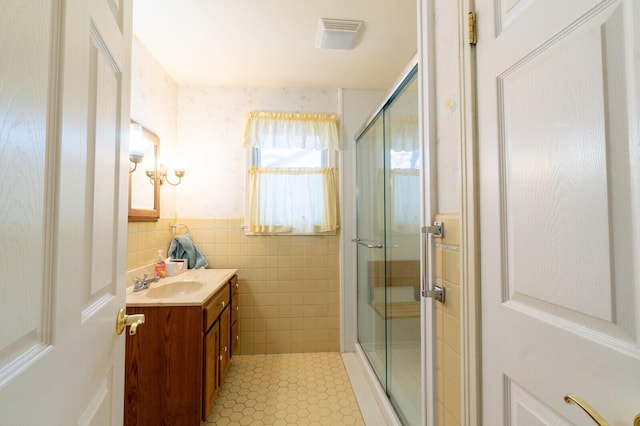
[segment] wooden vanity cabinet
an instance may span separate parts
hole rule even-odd
[[[137,329],[137,335],[126,335],[124,425],[202,425],[210,412],[230,362],[231,310],[231,285],[238,280],[236,275],[231,279],[200,306],[141,306],[127,307],[127,314],[145,314],[145,324]]]

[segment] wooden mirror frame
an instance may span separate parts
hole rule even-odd
[[[160,215],[160,185],[157,170],[158,172],[158,163],[160,144],[158,136],[143,126],[141,126],[144,137],[155,146],[155,156],[153,164],[155,172],[154,177],[153,191],[154,193],[154,205],[153,209],[134,209],[131,207],[132,189],[132,173],[129,173],[128,209],[128,222],[158,222]],[[132,120],[131,120],[131,124],[140,124]]]

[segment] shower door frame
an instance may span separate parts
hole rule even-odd
[[[380,105],[370,117],[354,139],[358,139],[360,135],[364,133],[371,123],[388,104],[393,95],[403,86],[406,79],[417,65],[418,69],[417,75],[419,90],[419,133],[421,142],[419,146],[420,166],[420,204],[421,208],[420,215],[421,227],[429,226],[435,217],[437,196],[434,185],[436,173],[435,166],[436,155],[435,148],[435,109],[433,105],[435,93],[425,89],[435,87],[431,81],[434,77],[432,72],[424,71],[424,67],[431,66],[433,59],[431,55],[427,56],[416,54],[405,68],[396,83]],[[437,423],[436,402],[435,369],[435,301],[430,298],[420,297],[421,353],[421,391],[422,423],[427,426],[433,426]],[[420,244],[420,257],[421,261],[420,274],[421,283],[428,280],[426,260],[429,253],[424,252],[425,247]],[[433,9],[427,5],[419,10],[419,19],[433,18]],[[367,363],[364,351],[357,342],[358,336],[356,329],[356,351]],[[378,398],[386,397],[385,391],[380,388],[378,394]],[[372,376],[376,376],[372,368],[367,364]],[[425,43],[419,50],[426,47]],[[390,408],[391,403],[387,401]]]
[[[419,126],[421,173],[421,227],[427,227],[433,223],[437,210],[437,186],[436,120],[435,49],[435,0],[417,0],[418,38],[417,52],[419,97]],[[422,395],[422,421],[427,426],[437,425],[436,401],[437,397],[436,380],[436,357],[435,300],[431,298],[421,297],[421,313],[422,347],[421,351]],[[430,278],[425,262],[433,248],[421,243],[421,283],[426,283]]]

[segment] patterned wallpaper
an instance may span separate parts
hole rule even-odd
[[[340,109],[339,91],[334,89],[241,88],[178,86],[138,40],[134,38],[132,72],[132,117],[160,136],[162,151],[161,157],[170,165],[180,163],[186,168],[187,174],[179,187],[163,186],[161,198],[161,217],[212,217],[219,216],[238,217],[244,215],[244,193],[246,181],[246,152],[241,146],[244,124],[244,116],[247,111],[262,109],[286,111],[331,112],[339,113]],[[436,63],[438,194],[439,212],[460,212],[460,160],[461,118],[459,104],[459,56],[449,54],[459,49],[457,30],[458,9],[456,1],[436,0]]]
[[[459,27],[458,22],[459,17],[458,2],[447,0],[435,0],[435,27],[436,97],[437,133],[436,137],[437,153],[438,210],[442,212],[453,213],[461,212],[461,174],[460,165],[461,117],[459,104],[461,75],[460,70],[460,55],[454,53],[460,51]]]
[[[159,136],[161,143],[161,160],[169,166],[181,165],[186,168],[186,176],[177,188],[164,184],[161,193],[161,216],[170,218],[181,217],[239,217],[244,215],[244,194],[246,178],[246,152],[241,146],[246,112],[256,110],[323,112],[340,113],[339,91],[335,89],[239,88],[178,86],[138,39],[133,41],[131,116]]]
[[[160,142],[160,158],[167,163],[173,157],[176,150],[177,138],[177,110],[178,86],[150,53],[146,49],[137,38],[134,37],[132,51],[131,114],[131,118],[158,135]],[[161,200],[161,217],[174,217],[176,209],[175,189],[164,184],[160,199]]]
[[[245,149],[241,147],[244,129],[245,113],[252,110],[294,111],[339,113],[339,90],[308,89],[235,88],[186,86],[179,89],[178,102],[178,132],[179,148],[176,156],[183,158],[187,173],[177,192],[177,212],[179,217],[244,217],[244,204],[247,163]]]

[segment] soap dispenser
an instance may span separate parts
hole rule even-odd
[[[155,265],[155,274],[156,278],[163,278],[165,277],[166,265],[163,259],[163,255],[162,250],[158,250],[157,255],[157,261]]]

